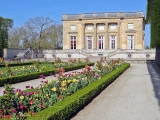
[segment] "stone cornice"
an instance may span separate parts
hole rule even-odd
[[[85,31],[86,34],[94,34],[94,32],[91,32]]]
[[[130,19],[143,18],[145,17],[143,13],[144,12],[109,12],[105,13],[92,13],[76,14],[64,14],[62,17],[62,21],[78,20],[83,20],[98,19]]]
[[[130,29],[128,30],[126,30],[125,33],[136,33],[138,31]]]
[[[68,32],[68,34],[78,34],[78,32]]]
[[[109,33],[118,33],[118,31],[109,31]]]

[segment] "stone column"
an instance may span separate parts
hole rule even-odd
[[[146,49],[144,47],[144,42],[145,32],[143,30],[142,39],[142,43],[143,41],[142,45],[142,49]]]
[[[97,28],[95,27],[97,27],[95,22],[94,24],[93,22],[94,26],[94,36],[93,49],[97,49]]]
[[[106,27],[105,32],[106,32],[105,37],[105,49],[109,49],[109,40],[108,27],[108,22],[105,23],[106,26],[105,29]]]
[[[117,22],[118,27],[118,31],[117,42],[117,49],[120,49],[120,28],[121,22]]]
[[[85,31],[84,27],[85,29],[85,24],[82,24],[81,31],[82,35],[81,33],[82,37],[81,35],[81,48],[84,49],[85,49]]]

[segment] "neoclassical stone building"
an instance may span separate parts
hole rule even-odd
[[[62,18],[63,24],[63,49],[144,49],[144,38],[145,32],[144,34],[145,26],[145,17],[143,13],[141,12],[107,12],[105,13],[94,13],[74,14],[64,14]]]

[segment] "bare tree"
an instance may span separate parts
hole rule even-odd
[[[36,49],[34,48],[41,49],[39,48],[46,49],[50,49],[61,48],[62,46],[62,25],[55,22],[49,18],[47,17],[38,17],[34,18],[30,18],[23,26],[19,28],[15,28],[11,30],[10,37],[10,47],[18,47],[18,42],[21,43],[19,47],[23,46],[23,48],[28,48],[30,47]],[[25,44],[22,44],[23,43]]]
[[[63,39],[63,29],[62,25],[57,25],[56,34],[57,32],[57,44],[56,42],[57,49],[62,49]]]
[[[48,47],[48,49],[56,49],[62,47],[62,43],[63,39],[62,41],[63,34],[62,25],[58,24],[56,24],[52,26],[48,29],[48,31],[47,32],[52,34],[48,34],[47,41],[48,39],[47,43],[48,42],[53,46]]]
[[[27,32],[33,35],[33,34],[35,35],[36,33],[36,38],[34,38],[35,41],[34,42],[38,47],[39,50],[41,47],[41,42],[43,42],[46,38],[47,34],[51,34],[49,33],[46,34],[47,29],[51,26],[55,24],[55,22],[48,17],[37,17],[35,18],[31,18],[26,22],[24,26],[30,31]],[[31,40],[32,42],[34,41],[32,40]]]
[[[23,41],[24,47],[27,48],[32,47],[36,47],[38,48],[38,44],[37,46],[36,45],[35,43],[38,41],[37,36],[38,35],[37,32],[34,31],[32,27],[26,26],[22,26],[21,29],[21,38]]]
[[[22,46],[20,45],[21,35],[20,28],[18,27],[13,27],[15,28],[11,28],[9,31],[9,37],[8,42],[9,48],[19,48]]]

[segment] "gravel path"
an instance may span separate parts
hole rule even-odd
[[[75,116],[70,120],[160,120],[160,69],[154,64],[131,64],[131,67],[115,81],[110,85],[94,99],[83,109]]]

